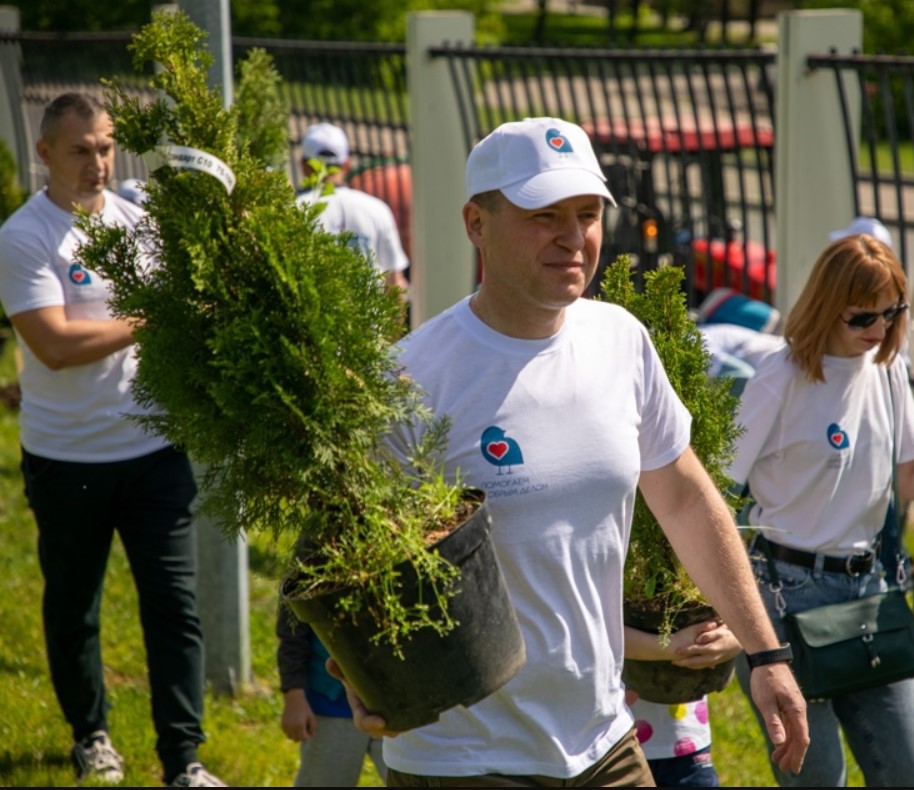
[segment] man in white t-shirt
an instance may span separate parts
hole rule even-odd
[[[691,418],[671,387],[644,325],[619,306],[581,298],[596,269],[601,244],[604,201],[611,198],[588,137],[581,127],[552,117],[503,124],[474,148],[466,164],[467,199],[462,213],[467,235],[479,251],[485,275],[478,291],[418,328],[400,343],[403,368],[424,389],[433,412],[451,418],[445,470],[486,491],[492,519],[492,537],[525,640],[527,663],[509,683],[478,704],[446,710],[435,724],[395,734],[349,690],[356,726],[383,736],[389,786],[653,786],[620,679],[623,657],[622,581],[636,489],[640,489],[690,573],[755,662],[753,696],[766,713],[777,763],[797,771],[808,746],[804,702],[760,599],[742,541],[723,500],[689,445]],[[505,474],[486,447],[494,428],[521,448],[518,462]],[[390,439],[391,448],[405,461],[416,429],[401,425]]]
[[[47,653],[54,690],[73,735],[72,757],[79,781],[122,782],[123,761],[109,738],[103,666],[100,651],[100,603],[109,550],[116,530],[128,556],[138,595],[147,656],[154,723],[165,782],[185,786],[225,786],[197,760],[197,745],[203,741],[203,645],[195,598],[196,555],[189,509],[197,491],[188,456],[142,428],[132,417],[147,412],[133,399],[132,384],[136,369],[132,323],[112,316],[108,310],[109,282],[79,262],[75,248],[87,238],[75,225],[77,208],[85,209],[107,225],[131,228],[143,218],[142,209],[106,189],[115,162],[111,120],[97,99],[78,93],[64,93],[46,107],[36,148],[48,171],[48,183],[0,227],[0,300],[14,327],[22,355],[20,433],[25,491],[38,527],[38,554],[44,580],[43,613]]]
[[[318,220],[329,233],[349,233],[350,243],[361,251],[383,274],[389,287],[398,289],[406,300],[409,284],[405,274],[409,264],[392,210],[383,200],[360,190],[346,186],[345,180],[351,166],[348,136],[342,129],[330,123],[319,123],[309,127],[301,141],[302,168],[306,177],[313,175],[314,169],[309,161],[319,160],[330,169],[325,180],[334,186],[328,194],[320,187],[307,190],[296,198],[301,205],[324,204]]]

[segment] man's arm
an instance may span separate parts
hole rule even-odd
[[[133,343],[133,323],[123,319],[91,320],[68,320],[63,306],[51,306],[23,312],[10,317],[11,322],[20,336],[39,360],[52,370],[57,370],[98,361],[115,352],[127,347]]]
[[[642,473],[639,485],[646,502],[655,515],[686,570],[749,654],[778,647],[779,641],[758,592],[744,546],[727,505],[690,447],[674,462],[660,469]],[[775,749],[772,758],[785,770],[800,771],[809,742],[805,701],[787,664],[775,663],[753,669],[751,679],[752,697],[762,714]]]

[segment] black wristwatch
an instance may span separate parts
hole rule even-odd
[[[781,646],[777,648],[759,651],[751,654],[747,654],[747,659],[750,669],[769,664],[783,662],[790,662],[793,658],[792,650],[789,643],[784,642]]]

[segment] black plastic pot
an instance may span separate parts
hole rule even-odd
[[[283,599],[300,620],[308,622],[368,709],[385,717],[389,729],[403,731],[435,722],[442,712],[457,705],[469,706],[489,695],[510,680],[522,668],[526,657],[523,639],[490,539],[490,517],[482,491],[476,493],[482,504],[469,519],[434,546],[443,556],[462,570],[456,592],[447,605],[459,625],[442,637],[430,629],[420,629],[403,646],[404,658],[396,656],[386,642],[374,643],[370,639],[377,632],[373,621],[365,615],[355,622],[337,617],[334,609],[342,591],[307,598],[294,595],[294,578],[287,577],[282,584]],[[404,596],[408,601],[423,595],[411,566],[403,564]]]
[[[723,690],[729,683],[734,674],[736,659],[731,659],[709,668],[693,669],[675,666],[668,661],[645,661],[625,658],[623,665],[622,679],[628,689],[636,692],[641,699],[652,702],[670,704],[699,700],[706,694]],[[661,614],[655,611],[641,611],[629,602],[625,602],[623,608],[625,625],[653,633],[659,633]],[[674,617],[673,627],[675,631],[693,624],[706,621],[718,616],[713,608],[705,605],[697,605],[683,610]]]

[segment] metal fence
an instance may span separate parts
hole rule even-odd
[[[460,103],[467,147],[503,121],[531,115],[549,115],[573,120],[589,131],[619,207],[608,211],[604,263],[627,251],[642,270],[673,261],[685,266],[693,300],[720,285],[731,285],[758,298],[770,300],[773,290],[774,189],[773,184],[774,124],[773,91],[769,76],[775,60],[774,53],[757,51],[639,51],[522,48],[441,48],[430,51],[432,57],[447,58]]]
[[[834,74],[834,88],[840,99],[844,117],[835,120],[842,124],[853,176],[856,215],[877,216],[898,238],[896,253],[902,261],[909,261],[908,252],[914,243],[914,219],[908,214],[914,205],[914,74],[914,57],[876,56],[841,56],[830,54],[807,58],[809,69],[828,69]],[[856,128],[850,108],[860,100],[860,128]]]
[[[685,267],[690,298],[694,303],[715,286],[726,285],[770,302],[776,285],[775,234],[775,53],[758,50],[672,51],[441,46],[428,51],[429,57],[446,59],[461,112],[466,149],[500,123],[532,115],[554,115],[574,120],[589,130],[619,206],[608,211],[604,264],[621,252],[631,253],[641,270],[671,261]],[[408,249],[411,205],[410,136],[406,46],[339,42],[307,42],[235,37],[232,50],[237,61],[255,46],[269,52],[283,80],[284,97],[289,107],[289,178],[296,186],[301,179],[297,142],[308,123],[327,120],[344,127],[351,138],[353,165],[351,183],[379,195],[392,205]],[[914,171],[914,58],[822,55],[809,58],[809,69],[833,69],[845,116],[833,120],[844,127],[852,167],[857,213],[879,217],[900,239],[899,257],[906,261],[911,225],[907,217]],[[131,63],[128,34],[20,34],[0,34],[0,47],[20,47],[24,122],[33,141],[43,105],[62,90],[103,91],[101,77],[118,76],[128,82],[139,79]],[[143,162],[121,154],[116,166],[119,178],[147,176]],[[43,168],[33,159],[29,172],[33,191],[43,183]],[[862,107],[862,124],[857,129],[853,107]]]

